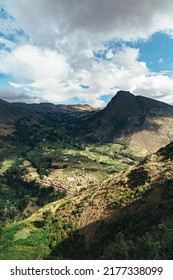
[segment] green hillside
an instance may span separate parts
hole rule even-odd
[[[127,171],[113,175],[99,183],[93,184],[77,193],[47,205],[40,209],[26,220],[12,224],[2,229],[1,240],[0,258],[3,259],[171,259],[173,256],[173,191],[173,142],[166,147],[159,150],[157,153],[147,157],[141,162]]]

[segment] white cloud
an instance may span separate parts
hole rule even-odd
[[[173,35],[173,0],[148,0],[144,1],[134,0],[70,0],[43,0],[31,1],[18,0],[14,1],[10,0],[1,0],[4,6],[15,19],[13,27],[9,24],[7,29],[3,22],[4,33],[10,31],[10,28],[22,28],[30,37],[29,43],[20,42],[20,45],[12,46],[11,53],[4,50],[0,50],[0,72],[12,76],[11,83],[11,87],[24,91],[30,96],[34,95],[52,102],[62,102],[73,97],[77,97],[86,102],[96,106],[103,106],[103,102],[100,98],[105,95],[112,96],[120,89],[130,90],[136,94],[141,94],[167,101],[172,102],[172,97],[173,89],[172,78],[164,74],[156,75],[149,70],[144,62],[139,62],[140,50],[123,46],[120,50],[111,49],[107,50],[104,43],[112,39],[132,40],[136,40],[140,38],[148,39],[151,34],[157,31],[164,31]],[[95,59],[94,51],[104,50],[107,60],[99,59]],[[90,85],[88,89],[81,89],[80,84]]]
[[[32,0],[28,1],[20,0],[2,0],[2,2],[7,9],[16,19],[17,24],[23,27],[35,41],[54,43],[58,40],[63,40],[66,34],[81,32],[85,32],[92,36],[97,36],[97,38],[108,38],[112,37],[121,38],[127,40],[131,39],[146,38],[154,32],[161,30],[173,30],[173,21],[172,17],[173,9],[173,4],[172,0],[148,0],[144,1],[134,0],[107,0],[109,1],[101,0],[50,0],[38,0],[36,1]]]
[[[31,80],[54,78],[56,77],[58,79],[62,78],[65,73],[69,71],[69,67],[64,57],[56,52],[48,49],[41,49],[37,47],[29,45],[22,45],[12,51],[13,52],[0,51],[0,60],[1,58],[0,72],[6,74],[10,74],[16,78]]]
[[[58,54],[56,51],[51,51],[46,49],[42,49],[32,46],[21,46],[10,53],[4,51],[0,53],[0,59],[2,63],[0,67],[0,72],[13,75],[15,80],[20,82],[10,82],[11,87],[26,92],[32,102],[32,95],[37,96],[39,100],[43,99],[52,102],[64,102],[72,97],[76,97],[94,106],[103,106],[104,104],[100,97],[107,95],[111,97],[120,89],[129,90],[135,94],[148,96],[165,101],[171,102],[171,98],[173,86],[173,78],[163,75],[155,75],[151,73],[144,62],[138,62],[139,53],[139,49],[130,48],[125,46],[114,54],[112,51],[111,60],[98,59],[94,59],[89,56],[85,66],[78,68],[74,71],[63,56]],[[80,84],[88,85],[89,89],[81,89]],[[16,95],[13,97],[16,99]]]
[[[138,95],[148,96],[149,97],[160,100],[167,103],[173,104],[172,93],[173,95],[173,78],[167,77],[169,76],[160,75],[156,75],[154,76],[143,76],[142,79],[136,79],[136,87],[133,92],[134,93]]]

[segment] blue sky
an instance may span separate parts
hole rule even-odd
[[[47,0],[30,1],[18,0],[0,0],[0,98],[10,101],[35,102],[48,102],[72,104],[79,103],[88,103],[94,106],[105,106],[118,90],[128,90],[137,95],[143,95],[173,104],[173,22],[172,18],[173,4],[170,0],[159,0],[156,5],[155,0],[147,0],[143,3],[136,0],[112,0],[108,1],[98,0],[72,0],[70,5],[68,0],[50,0],[49,5]]]
[[[173,67],[173,58],[172,54],[173,48],[173,38],[169,36],[169,35],[162,32],[156,32],[146,41],[141,41],[134,43],[129,43],[128,45],[132,47],[139,48],[140,52],[139,62],[140,61],[145,61],[149,69],[150,69],[155,72],[167,71],[171,71],[169,75],[172,75]]]

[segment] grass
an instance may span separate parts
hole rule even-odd
[[[2,175],[8,170],[15,164],[15,159],[6,159],[8,160],[4,160],[2,163],[2,167],[0,169],[0,175]]]
[[[102,145],[98,147],[94,145],[87,145],[84,150],[79,150],[72,147],[63,149],[62,151],[62,147],[57,147],[59,146],[53,148],[54,152],[53,160],[62,161],[65,154],[68,159],[68,163],[67,161],[68,166],[67,170],[64,171],[64,175],[68,175],[68,171],[71,172],[70,168],[74,168],[79,171],[83,169],[87,172],[92,174],[99,180],[104,178],[112,172],[120,171],[126,169],[130,165],[134,164],[134,161],[127,157],[122,155],[116,156],[115,153],[120,153],[118,152],[123,150],[123,146],[118,144],[111,145]]]
[[[24,224],[18,223],[14,224],[10,226],[5,230],[3,232],[3,236],[1,236],[0,243],[0,259],[7,259],[5,260],[12,259],[16,260],[19,259],[23,260],[32,259],[42,259],[44,255],[45,256],[49,254],[50,250],[49,249],[49,245],[50,243],[48,239],[48,229],[43,229],[45,228],[39,229],[35,228],[32,224],[29,224],[25,222]]]
[[[24,228],[16,232],[16,234],[14,236],[14,242],[18,240],[25,239],[27,239],[29,237],[30,233],[30,229],[26,228]]]

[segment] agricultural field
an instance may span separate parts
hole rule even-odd
[[[126,154],[122,144],[99,144],[101,145],[91,144],[67,143],[59,141],[49,141],[43,138],[41,142],[32,147],[20,141],[8,141],[8,145],[1,139],[2,144],[0,152],[0,198],[1,204],[0,208],[1,216],[1,222],[7,224],[15,220],[19,220],[30,215],[36,211],[39,207],[63,197],[68,194],[72,194],[79,191],[84,188],[105,178],[111,174],[125,170],[136,162]]]

